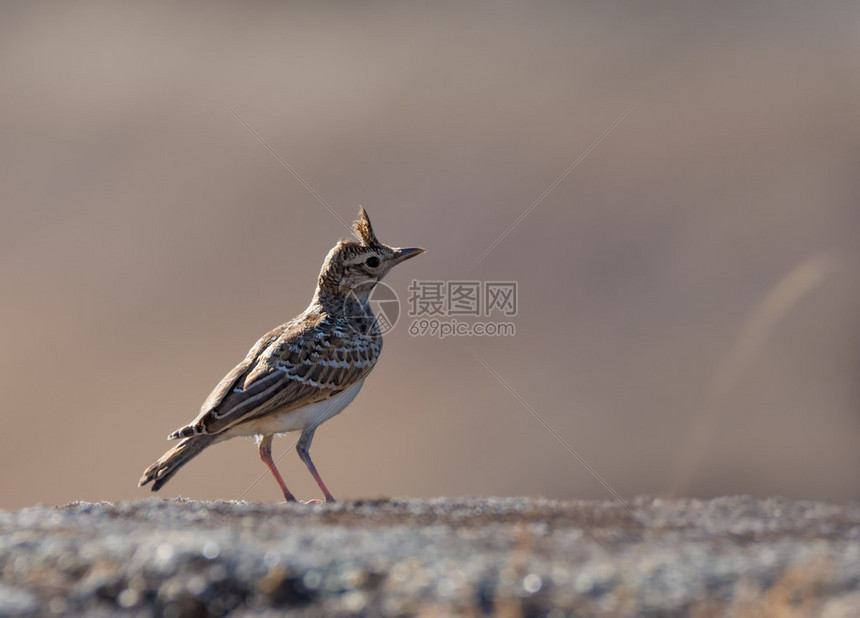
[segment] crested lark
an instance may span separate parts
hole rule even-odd
[[[208,397],[194,421],[167,437],[181,441],[144,471],[138,486],[153,482],[152,490],[157,491],[186,463],[210,445],[238,436],[256,436],[259,444],[259,455],[278,483],[286,501],[295,501],[275,465],[271,452],[272,435],[295,431],[303,432],[296,449],[328,501],[335,501],[310,459],[309,450],[316,428],[323,422],[339,413],[354,399],[381,352],[382,338],[376,318],[370,307],[368,297],[374,286],[393,266],[424,252],[419,248],[393,248],[378,242],[363,207],[353,228],[358,240],[340,240],[325,259],[311,304],[301,315],[269,332],[256,342],[243,361],[223,378]]]

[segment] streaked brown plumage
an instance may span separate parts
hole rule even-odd
[[[418,248],[402,249],[388,247],[377,240],[365,211],[361,209],[353,228],[358,240],[341,240],[328,254],[321,270],[316,291],[309,307],[301,315],[269,332],[256,342],[243,361],[223,378],[205,401],[197,417],[186,426],[172,433],[168,438],[182,440],[145,471],[139,482],[140,487],[153,481],[152,490],[157,491],[186,463],[209,445],[237,436],[258,436],[261,458],[277,480],[287,501],[294,500],[271,459],[271,436],[290,431],[302,431],[297,450],[328,500],[334,500],[316,470],[308,453],[315,429],[323,422],[343,410],[357,394],[366,376],[375,365],[382,350],[382,337],[367,298],[373,287],[393,266],[424,251]]]

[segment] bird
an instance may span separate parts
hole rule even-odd
[[[320,424],[338,414],[352,402],[379,359],[382,348],[382,333],[368,300],[373,288],[395,266],[426,251],[422,248],[394,248],[378,241],[364,207],[360,207],[358,218],[351,227],[356,238],[342,238],[326,255],[310,305],[303,313],[263,335],[253,346],[242,361],[221,380],[206,399],[194,421],[168,435],[168,439],[180,441],[143,472],[138,487],[152,483],[151,491],[157,491],[187,463],[211,445],[236,437],[253,437],[257,440],[259,456],[280,487],[285,501],[296,502],[272,459],[272,436],[293,432],[302,432],[295,448],[328,502],[336,501],[323,481],[310,456],[310,447],[316,430]]]

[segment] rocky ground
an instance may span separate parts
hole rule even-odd
[[[313,505],[149,500],[115,505],[82,503],[0,513],[0,616],[56,614],[201,616],[212,615],[277,615],[289,609],[299,615],[332,615],[685,616],[860,616],[860,507],[728,496],[708,501],[641,499],[631,502],[632,512],[614,502],[563,502],[516,498],[494,499],[380,500]]]

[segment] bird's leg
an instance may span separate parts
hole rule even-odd
[[[297,500],[288,489],[272,458],[271,443],[272,445],[272,435],[262,437],[259,446],[259,451],[260,457],[276,480],[282,491],[286,502],[294,502]]]
[[[310,457],[309,452],[310,446],[313,439],[315,428],[303,433],[297,444],[297,451],[301,459],[305,464],[325,496],[327,502],[334,502],[336,501],[325,485]]]

